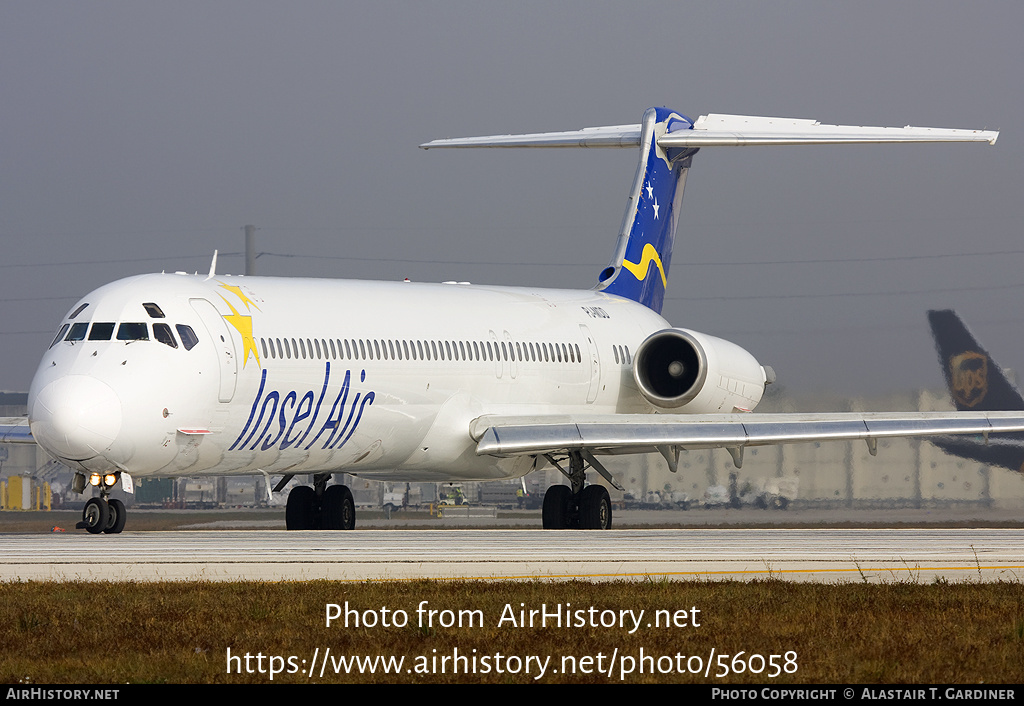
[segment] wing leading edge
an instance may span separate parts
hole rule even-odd
[[[585,450],[593,454],[659,452],[674,466],[673,458],[682,450],[717,448],[729,449],[738,467],[742,461],[742,449],[746,447],[802,442],[864,439],[873,453],[878,439],[889,438],[961,435],[980,435],[986,438],[993,433],[1024,431],[1024,412],[872,413],[697,415],[619,415],[520,417],[483,416],[473,421],[470,432],[477,443],[477,454],[501,456],[536,455]]]

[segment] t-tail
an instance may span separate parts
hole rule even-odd
[[[667,134],[694,129],[693,120],[663,108],[651,108],[646,111],[641,127],[640,140],[640,158],[612,261],[600,274],[597,289],[640,302],[655,311],[661,312],[666,291],[674,239],[686,179],[696,147],[671,148],[662,146],[658,139]]]
[[[1024,410],[1024,398],[1014,384],[1010,382],[1002,369],[979,343],[956,313],[952,310],[928,311],[928,316],[942,371],[954,403],[959,411],[997,411]]]
[[[995,142],[999,133],[991,131],[907,127],[901,128],[825,125],[813,120],[713,114],[704,115],[694,121],[677,112],[662,108],[648,108],[641,124],[587,128],[574,131],[443,139],[422,144],[421,148],[495,148],[640,147],[640,157],[613,257],[598,279],[597,290],[634,300],[660,313],[664,302],[676,228],[685,182],[694,154],[703,147],[767,145],[822,145],[927,142]]]

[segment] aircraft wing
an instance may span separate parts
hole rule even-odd
[[[0,417],[0,443],[34,443],[29,426],[28,418],[22,417]]]
[[[884,127],[829,125],[810,119],[803,119],[717,114],[699,116],[690,128],[688,122],[680,122],[687,128],[672,130],[655,138],[662,149],[727,146],[814,145],[863,144],[881,143],[984,142],[995,144],[998,131],[917,127]],[[472,148],[476,147],[499,148],[635,147],[640,145],[641,126],[637,124],[587,128],[573,131],[441,139],[421,144],[420,148]]]
[[[864,439],[873,453],[878,439],[888,438],[962,435],[982,435],[1024,431],[1024,411],[1011,412],[867,413],[691,415],[647,414],[607,415],[576,415],[525,417],[482,416],[471,424],[471,434],[477,442],[477,454],[501,456],[538,455],[572,451],[586,451],[592,454],[641,453],[658,451],[668,459],[671,467],[680,450],[715,448],[728,448],[738,466],[742,461],[742,449],[746,447],[801,442]]]

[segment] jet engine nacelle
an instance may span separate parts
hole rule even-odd
[[[686,329],[667,329],[652,334],[639,347],[634,358],[633,368],[634,378],[643,396],[656,408],[687,413],[727,413],[752,410],[761,399],[766,384],[773,381],[774,374],[760,365],[750,353],[729,341]]]

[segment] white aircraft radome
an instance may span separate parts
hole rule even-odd
[[[28,420],[2,420],[0,442],[37,442],[48,454],[76,471],[76,490],[94,486],[100,494],[87,502],[80,525],[93,533],[119,533],[125,525],[125,505],[107,496],[118,483],[131,493],[132,478],[248,474],[283,475],[279,489],[299,473],[313,475],[313,484],[291,489],[286,511],[288,529],[349,529],[355,525],[354,505],[348,487],[330,484],[334,473],[394,481],[490,480],[520,477],[550,462],[571,481],[548,490],[543,505],[544,528],[609,528],[613,510],[605,486],[584,482],[588,467],[616,485],[598,458],[604,454],[659,451],[674,472],[681,450],[726,447],[739,466],[746,446],[816,440],[865,439],[873,451],[878,438],[1024,431],[1024,413],[753,415],[774,373],[733,342],[674,326],[660,316],[685,179],[698,149],[715,146],[971,141],[994,143],[998,133],[986,131],[832,126],[802,120],[707,114],[694,122],[679,113],[652,107],[639,124],[567,132],[433,141],[421,147],[640,147],[640,158],[612,259],[593,289],[580,291],[470,285],[232,276],[173,274],[135,275],[86,294],[65,316],[31,383]],[[323,311],[325,302],[354,302],[361,305]]]

